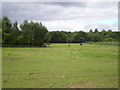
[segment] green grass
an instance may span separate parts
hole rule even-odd
[[[69,47],[68,48],[68,44],[52,44],[51,46],[42,48],[33,47],[29,48],[25,47],[17,48],[3,48],[3,78],[2,82],[3,84],[3,88],[117,88],[118,86],[118,48],[117,46],[97,45],[86,44],[82,46],[78,44],[73,44]]]

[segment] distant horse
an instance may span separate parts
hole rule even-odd
[[[83,45],[81,42],[80,45]]]
[[[71,46],[69,45],[68,45],[69,47]]]

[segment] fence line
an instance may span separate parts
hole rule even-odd
[[[88,42],[86,43],[91,44],[104,45],[111,45],[116,46],[120,46],[120,43],[118,42]]]

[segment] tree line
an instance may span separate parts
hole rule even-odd
[[[48,31],[48,29],[41,23],[30,21],[24,20],[19,26],[17,21],[13,22],[11,22],[11,21],[8,17],[4,16],[0,20],[0,27],[2,30],[2,45],[5,46],[28,46],[30,47],[35,46],[39,47],[43,46],[47,43],[78,43],[93,42],[110,41],[118,42],[116,41],[120,40],[120,33],[118,32],[114,32],[111,30],[101,30],[100,33],[96,27],[95,30],[90,29],[90,31],[89,32],[85,32],[81,30],[81,31],[72,32],[60,31]]]

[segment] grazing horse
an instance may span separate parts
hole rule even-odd
[[[80,45],[83,45],[81,42]]]

